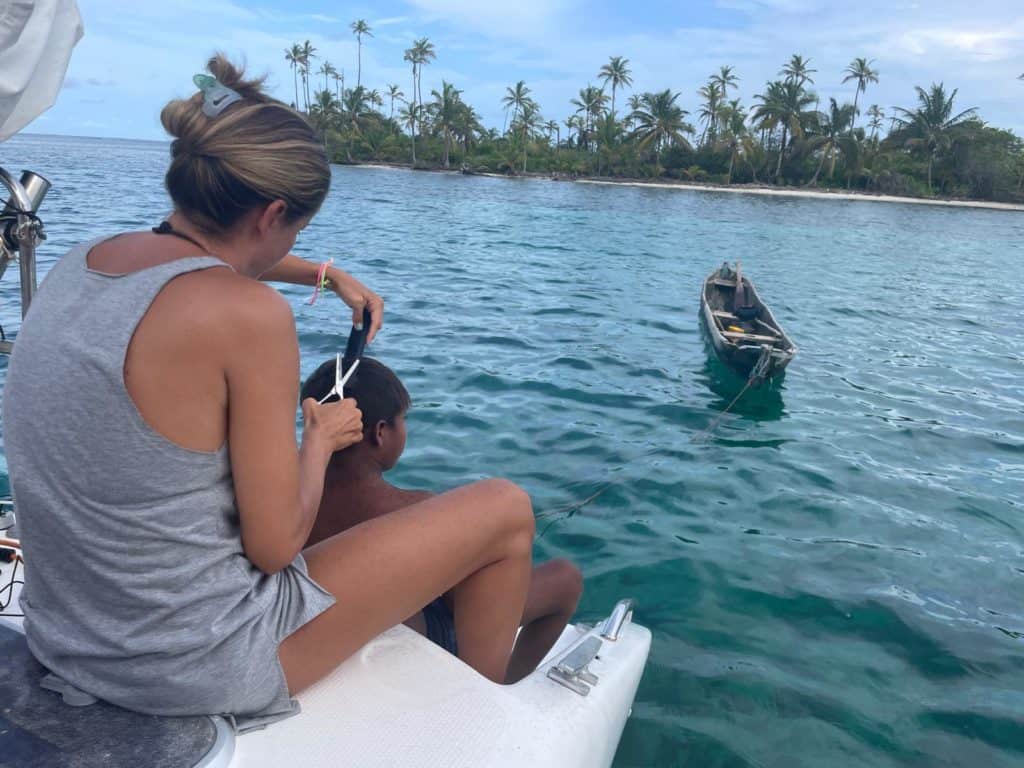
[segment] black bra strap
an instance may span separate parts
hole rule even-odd
[[[160,235],[172,235],[191,243],[205,252],[209,252],[207,248],[196,240],[188,235],[173,228],[169,221],[165,220],[158,226],[152,228],[152,233]]]

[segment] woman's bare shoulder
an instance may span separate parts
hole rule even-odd
[[[294,334],[294,317],[288,301],[274,288],[226,268],[210,268],[182,275],[171,283],[166,291],[168,299],[180,304],[201,324],[209,323],[244,334],[274,332]]]

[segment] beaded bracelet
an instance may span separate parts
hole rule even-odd
[[[326,277],[327,270],[333,263],[333,258],[330,258],[319,265],[317,271],[314,286],[314,291],[312,296],[308,303],[310,305],[315,304],[321,291],[324,291],[331,287],[331,280]]]

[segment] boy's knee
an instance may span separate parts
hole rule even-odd
[[[530,497],[521,487],[506,479],[495,478],[483,481],[487,485],[499,507],[508,518],[512,526],[519,532],[525,532],[532,538],[535,531],[535,521]]]
[[[497,515],[510,544],[527,556],[531,555],[535,529],[535,520],[529,495],[515,483],[504,479],[495,478],[481,481],[480,485],[486,489],[489,499],[486,512],[490,515]]]

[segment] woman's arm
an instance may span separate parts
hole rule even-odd
[[[289,305],[277,292],[252,281],[234,292],[231,310],[231,343],[226,369],[228,392],[228,444],[244,552],[253,565],[269,574],[288,566],[304,545],[315,520],[321,497],[326,467],[332,453],[362,439],[361,417],[353,399],[321,406],[309,399],[302,405],[305,422],[301,449],[295,441],[295,409],[299,379],[299,356],[293,317]]]
[[[371,326],[367,341],[372,341],[378,330],[382,327],[384,302],[381,297],[343,270],[329,266],[324,274],[329,288],[347,305],[353,310],[353,325],[362,323],[363,308],[368,308],[371,314]],[[261,276],[260,280],[312,286],[315,284],[320,265],[291,254]]]
[[[260,276],[261,281],[288,283],[292,284],[313,286],[320,265],[289,253],[285,258]]]

